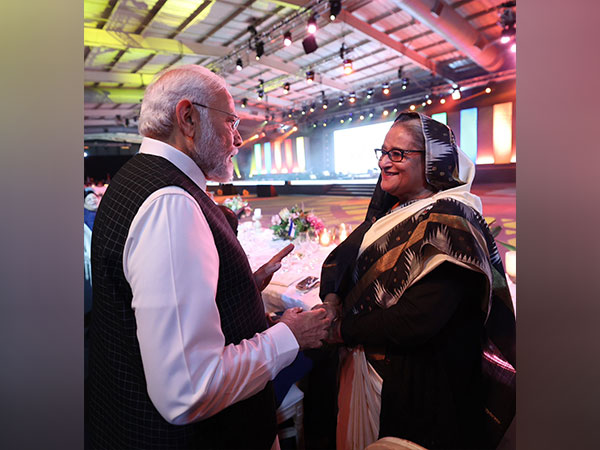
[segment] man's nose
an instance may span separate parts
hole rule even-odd
[[[234,141],[233,143],[235,147],[239,147],[241,146],[243,141],[239,132],[236,128],[235,130],[234,137]]]

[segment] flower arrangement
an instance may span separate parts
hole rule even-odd
[[[246,217],[251,215],[252,209],[245,200],[244,201],[240,195],[230,198],[225,199],[222,204],[229,208],[237,214],[238,218]]]
[[[285,239],[293,239],[297,237],[299,233],[312,231],[318,235],[324,228],[324,224],[322,220],[312,213],[306,213],[299,205],[294,205],[291,209],[285,208],[280,211],[277,215],[272,216],[271,221],[272,226],[270,227],[273,231],[276,238]]]

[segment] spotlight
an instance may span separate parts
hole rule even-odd
[[[383,116],[386,117],[389,115],[389,112],[386,108],[383,112]]]
[[[402,90],[406,90],[409,84],[409,79],[407,78],[403,78],[402,81]]]
[[[343,62],[343,70],[344,74],[348,75],[352,73],[353,72],[352,61],[351,59],[345,59]]]
[[[307,32],[310,34],[315,34],[317,30],[316,16],[317,15],[313,13],[309,19],[307,23]]]
[[[384,83],[382,86],[382,93],[385,95],[389,95],[390,93],[389,85],[388,83]]]
[[[259,89],[257,93],[257,97],[259,101],[262,101],[264,96],[264,91],[263,89]]]
[[[246,108],[247,106],[247,98],[243,98],[241,102],[241,106],[242,108]]]
[[[348,122],[352,122],[353,119],[352,114],[351,112],[348,118]]]
[[[430,95],[428,93],[425,97],[425,102],[427,105],[431,105],[433,102]]]
[[[359,117],[359,118],[361,121],[365,119],[363,118],[365,118],[363,114],[362,113]]]
[[[461,88],[457,87],[453,90],[452,95],[452,99],[457,100],[458,100],[461,98],[461,94],[460,89]]]
[[[339,0],[330,0],[330,21],[334,21],[341,11],[341,1]]]
[[[256,56],[256,58],[257,62],[264,53],[264,45],[262,41],[258,40],[257,40],[255,44]]]
[[[344,96],[340,96],[338,100],[338,104],[339,106],[343,105],[345,99]]]
[[[427,103],[424,101],[423,101],[421,105],[423,106],[421,107],[425,107]]]
[[[374,92],[372,88],[369,88],[367,91],[367,98],[369,99],[373,96],[373,92]]]
[[[327,122],[323,122],[323,127],[326,127],[327,126]]]
[[[283,87],[284,91],[286,94],[289,93],[290,89],[290,84],[289,82],[285,82]]]
[[[313,103],[310,108],[310,112],[314,112],[316,107],[315,103]]]
[[[292,118],[292,110],[289,110],[288,113],[288,118]]]
[[[441,98],[440,100],[440,104],[444,104],[446,103],[446,99],[445,98]]]
[[[398,109],[398,107],[395,107],[393,110],[394,113],[397,113]]]
[[[370,118],[372,118],[374,114],[373,112],[370,112],[368,116]]]
[[[284,33],[284,46],[287,47],[291,45],[292,43],[292,36],[290,31],[288,31]]]
[[[514,36],[516,32],[515,26],[516,22],[516,15],[514,11],[510,9],[506,9],[501,13],[499,24],[501,25],[502,29],[500,41],[503,44],[507,44]]]
[[[306,111],[307,111],[306,107],[303,107],[301,113],[302,115],[306,115]]]
[[[243,68],[242,58],[238,58],[236,62],[236,67],[237,71],[241,71]]]
[[[311,70],[306,72],[306,81],[308,84],[312,84],[314,81],[314,71]]]
[[[485,88],[485,93],[487,94],[491,93],[492,90],[491,87],[490,88],[489,86]]]
[[[416,106],[413,104],[411,104],[409,108],[412,112],[413,111],[416,109]]]
[[[356,102],[356,95],[353,91],[349,96],[349,102],[353,104]]]
[[[328,107],[328,100],[326,99],[324,99],[322,103],[322,107],[325,111]]]
[[[344,123],[344,119],[340,119],[340,124],[343,124]]]
[[[312,125],[313,128],[316,128],[317,127],[317,123],[315,121]]]
[[[88,155],[88,153],[84,151],[84,157],[87,157]]]

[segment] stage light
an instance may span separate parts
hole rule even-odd
[[[344,119],[340,119],[340,124],[343,124],[344,123]]]
[[[425,97],[425,102],[427,105],[431,105],[433,102],[431,98],[431,95],[429,94],[428,93]]]
[[[292,118],[292,110],[289,110],[288,113],[288,118]]]
[[[359,117],[359,118],[361,121],[365,119],[363,118],[365,118],[363,114],[362,113]]]
[[[348,118],[348,122],[352,122],[353,119],[352,114],[351,112]]]
[[[397,113],[398,109],[396,106],[393,110],[394,113]]]
[[[390,90],[389,85],[388,83],[384,83],[382,86],[382,92],[384,95],[388,95],[390,94]]]
[[[325,122],[323,122],[323,127],[326,127],[327,125],[327,123]]]
[[[315,128],[317,127],[317,123],[316,122],[312,124],[312,127]]]
[[[238,58],[236,62],[236,67],[237,71],[241,71],[243,68],[242,58]]]
[[[350,59],[345,59],[343,62],[343,71],[345,75],[348,75],[352,73],[353,71],[352,60]]]
[[[516,27],[515,29],[516,21],[516,14],[512,9],[508,8],[501,13],[499,23],[502,28],[501,36],[500,41],[503,44],[507,44],[512,39],[516,32]]]
[[[292,129],[292,132],[294,132],[298,131],[297,125],[296,127],[295,125]]]
[[[383,112],[383,116],[386,117],[389,115],[389,112],[386,108]]]
[[[460,89],[461,88],[457,87],[453,90],[452,95],[452,99],[457,100],[458,100],[461,98],[461,94]]]
[[[425,107],[426,106],[426,102],[424,100],[421,105],[423,106],[421,107]]]
[[[340,96],[338,100],[338,105],[341,106],[343,105],[345,99],[344,96]]]
[[[306,72],[306,81],[308,84],[312,84],[314,81],[314,76],[315,78],[314,71],[311,70]]]
[[[331,21],[334,21],[341,11],[341,0],[330,0],[330,15],[329,17]]]
[[[87,157],[88,155],[88,153],[84,151],[84,157]]]
[[[403,78],[402,81],[402,87],[401,85],[402,90],[406,90],[410,82],[408,78]]]
[[[306,115],[306,107],[303,107],[301,113],[302,115]]]
[[[243,98],[241,102],[241,106],[242,108],[246,108],[247,106],[247,98]]]
[[[262,101],[264,96],[264,91],[263,89],[259,89],[257,93],[257,97],[259,101]]]
[[[316,105],[314,102],[312,105],[311,103],[310,111],[311,113],[315,111]]]
[[[356,95],[353,91],[349,96],[349,102],[353,104],[356,102]]]
[[[374,114],[373,112],[370,112],[368,116],[370,117],[368,118],[372,118]]]
[[[256,55],[256,59],[257,61],[260,60],[260,57],[263,56],[264,52],[264,45],[262,41],[258,40],[257,40],[255,44]]]
[[[288,31],[284,33],[284,46],[287,47],[291,45],[292,43],[292,36],[290,31]]]
[[[372,97],[373,93],[374,92],[372,88],[369,88],[367,91],[367,98],[370,99]]]
[[[446,99],[445,98],[441,98],[440,101],[441,104],[445,104],[446,103]]]
[[[416,109],[416,106],[413,104],[411,104],[409,108],[412,112],[413,111]]]
[[[328,100],[326,99],[324,99],[322,105],[322,107],[325,111],[328,107]]]
[[[291,83],[287,82],[285,83],[284,83],[283,87],[284,91],[286,94],[289,93],[290,89],[290,84]]]
[[[492,90],[489,86],[485,88],[485,93],[487,94],[491,93]]]
[[[312,14],[307,23],[307,32],[310,34],[315,34],[317,30],[316,18],[316,14]]]

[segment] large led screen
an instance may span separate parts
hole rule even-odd
[[[334,165],[336,173],[349,174],[363,174],[367,173],[371,170],[379,171],[376,158],[373,150],[382,146],[385,136],[391,127],[392,121],[385,122],[346,129],[335,130],[333,134],[334,142]]]

